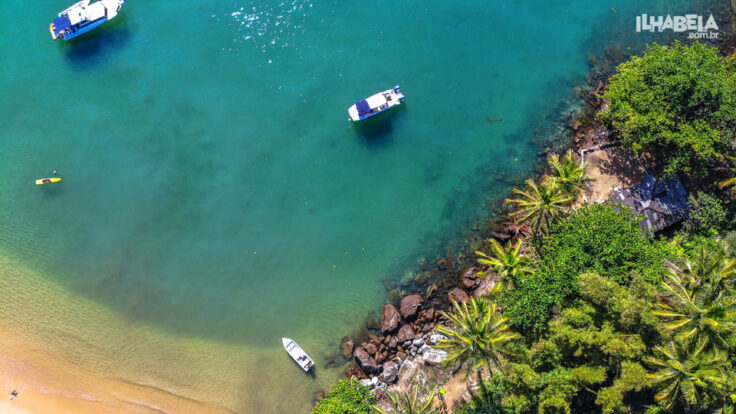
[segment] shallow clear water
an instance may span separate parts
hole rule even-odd
[[[3,0],[2,5],[0,132],[0,250],[44,278],[99,304],[131,324],[143,324],[163,333],[228,347],[229,351],[207,356],[241,369],[217,402],[241,412],[307,412],[312,393],[339,374],[338,368],[319,371],[320,382],[305,378],[286,403],[280,399],[287,386],[275,374],[258,383],[257,399],[239,387],[260,377],[253,364],[287,375],[299,374],[280,351],[280,336],[292,336],[319,360],[334,352],[340,337],[351,332],[384,298],[381,280],[410,268],[417,255],[457,232],[482,213],[486,196],[504,197],[510,184],[531,173],[539,149],[533,142],[533,128],[550,120],[543,117],[586,76],[588,56],[619,36],[646,39],[634,33],[634,15],[659,11],[685,15],[691,2],[656,1],[644,7],[633,1],[549,1],[534,5],[497,1],[438,2],[382,1],[368,5],[331,1],[242,2],[238,1],[149,2],[129,0],[118,19],[71,43],[51,42],[45,27],[66,2],[53,0]],[[405,105],[362,126],[348,123],[346,109],[352,102],[400,83],[407,98]],[[96,332],[66,332],[92,343],[136,343],[136,336],[122,328]],[[145,345],[126,356],[147,361],[169,358],[171,372],[179,372],[175,355],[147,354]],[[32,180],[49,175],[56,169],[64,182],[36,188]],[[259,353],[258,362],[234,356],[233,352]],[[174,374],[162,388],[177,386]],[[34,315],[12,315],[21,323]]]

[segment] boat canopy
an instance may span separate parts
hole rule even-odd
[[[360,101],[356,102],[356,108],[360,117],[368,114],[372,111],[371,110],[370,106],[366,100],[365,99]]]
[[[72,25],[70,20],[68,16],[67,15],[63,15],[53,21],[54,28],[57,33],[59,33],[67,29]]]

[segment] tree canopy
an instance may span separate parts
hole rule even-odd
[[[734,138],[734,127],[736,123],[736,66],[731,58],[722,57],[717,49],[697,42],[688,47],[676,42],[671,46],[651,45],[642,57],[634,57],[619,66],[607,89],[602,95],[608,102],[608,108],[602,112],[602,118],[620,132],[624,144],[638,152],[650,152],[666,158],[668,172],[681,172],[704,173],[707,167],[720,160],[727,153]]]
[[[586,272],[594,272],[627,286],[633,275],[639,275],[642,280],[655,284],[659,283],[666,272],[663,263],[667,250],[666,244],[652,239],[642,234],[637,218],[628,208],[604,204],[590,204],[579,207],[564,221],[552,225],[549,234],[542,237],[539,250],[540,260],[536,270],[530,275],[518,280],[516,288],[503,293],[502,300],[505,306],[504,314],[510,318],[510,325],[526,333],[539,332],[545,329],[546,321],[552,316],[551,311],[552,306],[560,307],[577,295],[578,290],[577,275]]]
[[[374,395],[370,392],[370,388],[363,385],[358,380],[346,379],[342,379],[333,386],[327,395],[314,406],[311,414],[368,414],[372,413],[372,406],[375,401]]]

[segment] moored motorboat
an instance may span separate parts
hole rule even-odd
[[[50,183],[56,183],[61,181],[62,179],[58,177],[53,177],[51,178],[44,178],[38,179],[35,181],[36,185],[42,185]]]
[[[406,97],[401,93],[399,85],[395,87],[375,94],[367,98],[357,102],[348,109],[349,116],[349,120],[354,121],[361,121],[400,105]]]
[[[314,366],[314,362],[298,344],[294,341],[288,338],[282,338],[282,342],[284,347],[289,354],[306,373]]]
[[[61,12],[58,17],[50,24],[49,29],[53,40],[60,38],[67,40],[76,37],[97,27],[115,17],[119,12],[125,0],[100,0],[90,4],[90,0],[82,0]]]

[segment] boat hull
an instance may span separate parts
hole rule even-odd
[[[49,30],[53,40],[61,39],[66,41],[75,38],[96,28],[117,16],[125,0],[100,0],[90,3],[91,0],[81,0],[59,14],[57,18],[49,26]]]
[[[354,122],[366,120],[400,105],[406,99],[400,90],[400,86],[396,86],[395,88],[386,90],[373,95],[353,105],[348,108],[349,120]]]
[[[38,179],[35,181],[36,185],[43,185],[52,183],[56,183],[61,181],[61,178],[57,177],[53,177],[51,178],[46,178]]]
[[[310,371],[314,365],[314,362],[298,344],[294,341],[288,338],[282,338],[282,343],[287,352],[296,363],[306,372]]]
[[[105,18],[84,27],[72,33],[64,34],[60,36],[62,40],[66,41],[75,38],[96,28],[109,20]]]

